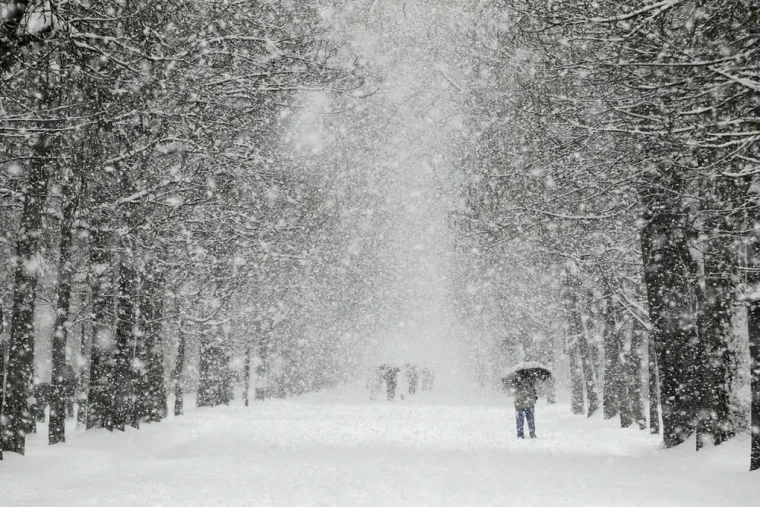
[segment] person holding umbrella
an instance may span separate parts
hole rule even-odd
[[[521,363],[512,368],[508,374],[502,380],[513,396],[516,415],[517,438],[524,438],[524,424],[527,419],[530,438],[536,438],[535,413],[535,404],[538,398],[535,386],[536,382],[548,379],[551,375],[550,370],[539,363],[531,362],[527,363]]]

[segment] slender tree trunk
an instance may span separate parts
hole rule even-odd
[[[648,355],[648,367],[649,377],[648,381],[649,391],[649,423],[650,433],[659,435],[660,431],[659,386],[659,377],[655,347],[651,334],[650,334],[647,347]]]
[[[604,378],[603,409],[604,419],[610,419],[618,415],[621,398],[621,375],[620,352],[620,341],[616,333],[616,323],[611,298],[607,300],[605,309],[604,348],[605,369]]]
[[[110,233],[99,223],[91,227],[90,271],[89,280],[92,296],[92,338],[90,368],[90,378],[88,390],[87,429],[105,427],[111,432],[113,428],[112,407],[113,370],[109,367],[114,347],[114,339],[109,312],[111,301],[110,293],[112,289],[111,274]]]
[[[584,413],[583,379],[582,369],[580,363],[580,359],[578,353],[578,349],[577,342],[571,346],[569,351],[570,361],[571,387],[571,403],[572,413],[579,415]]]
[[[161,333],[163,314],[163,278],[156,270],[155,265],[149,265],[143,283],[143,288],[141,300],[141,316],[143,332],[143,349],[142,362],[145,369],[141,384],[142,388],[137,395],[145,399],[144,418],[149,422],[157,422],[166,417],[167,409],[167,399],[164,383],[164,374]]]
[[[5,404],[6,374],[6,366],[7,342],[3,336],[5,329],[5,314],[2,302],[0,299],[0,417],[2,414],[2,409]],[[4,436],[2,432],[4,429],[0,423],[0,460],[3,460],[4,440]]]
[[[65,371],[66,361],[65,354],[69,323],[71,287],[73,268],[71,261],[71,247],[77,200],[74,189],[68,179],[61,189],[65,200],[62,209],[62,215],[59,254],[57,290],[56,318],[52,343],[52,372],[49,429],[49,445],[65,441],[66,397],[67,385],[65,381]]]
[[[87,409],[88,375],[88,370],[87,365],[88,361],[86,328],[87,320],[82,318],[80,330],[80,355],[82,362],[79,366],[77,388],[77,426],[86,425],[87,417]],[[84,294],[81,295],[81,306],[83,310],[87,307]]]
[[[663,206],[657,211],[641,231],[642,254],[653,339],[656,345],[660,377],[660,386],[663,427],[663,439],[666,447],[673,447],[685,441],[694,430],[697,404],[694,387],[696,383],[694,369],[697,360],[695,344],[697,340],[690,301],[690,287],[687,270],[693,272],[693,261],[690,255],[684,221],[686,217]]]
[[[30,165],[16,249],[13,302],[6,379],[5,401],[0,411],[0,447],[8,451],[25,454],[25,437],[32,423],[28,403],[32,391],[34,368],[34,314],[36,299],[36,288],[40,267],[37,259],[44,207],[47,196],[48,172],[44,162],[40,160],[33,160]],[[47,150],[42,139],[35,150],[41,158]]]
[[[585,320],[581,317],[582,332],[578,338],[579,350],[582,367],[586,397],[588,404],[587,411],[587,416],[590,417],[599,409],[599,402],[596,390],[596,383],[594,371],[594,364],[588,339],[588,331]]]
[[[631,418],[638,424],[639,428],[643,430],[647,427],[647,423],[642,401],[642,381],[641,377],[642,365],[641,354],[643,345],[647,340],[646,331],[639,321],[634,321],[631,339],[631,348],[626,363],[627,370],[625,374],[628,394],[630,402]]]
[[[182,319],[180,317],[178,332],[178,337],[179,341],[177,355],[174,369],[172,373],[172,380],[174,385],[175,395],[174,415],[178,416],[183,414],[183,400],[182,373],[184,368],[186,341],[186,335]]]
[[[251,356],[251,347],[249,346],[246,351],[246,354],[244,364],[244,387],[243,394],[244,406],[249,406],[249,396],[250,378]]]

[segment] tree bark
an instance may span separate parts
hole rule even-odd
[[[155,265],[149,265],[143,281],[140,318],[142,322],[143,338],[141,360],[144,368],[138,396],[145,400],[141,416],[148,422],[157,422],[166,417],[167,409],[166,390],[164,384],[164,372],[161,333],[163,314],[163,278],[156,270]]]
[[[67,387],[65,375],[66,360],[65,354],[69,323],[71,288],[73,268],[71,261],[71,251],[74,221],[78,200],[67,174],[62,191],[65,200],[62,209],[58,270],[57,291],[56,318],[52,343],[52,396],[50,406],[49,429],[49,445],[65,441],[66,399],[66,393]]]
[[[638,424],[639,428],[643,430],[647,427],[647,422],[642,401],[642,381],[641,377],[642,363],[641,356],[643,344],[647,341],[646,331],[639,321],[634,320],[631,341],[631,349],[627,355],[625,376],[626,380],[628,396],[630,401],[630,413],[632,420]]]
[[[733,281],[731,277],[734,251],[731,238],[720,232],[722,219],[707,220],[705,225],[710,235],[704,246],[704,281],[702,286],[697,288],[698,306],[698,337],[699,375],[698,394],[700,403],[698,414],[696,447],[698,451],[707,440],[717,445],[725,441],[734,434],[730,426],[730,410],[731,360],[729,346],[731,327],[733,292]]]
[[[694,369],[697,359],[695,344],[697,340],[689,298],[690,288],[688,273],[693,272],[693,262],[689,252],[683,214],[672,211],[667,205],[653,211],[651,218],[641,230],[642,257],[652,331],[652,337],[655,342],[660,375],[660,396],[662,411],[664,445],[669,448],[684,442],[694,432],[697,403],[694,387],[696,382]]]
[[[748,302],[747,315],[750,359],[751,393],[751,415],[750,430],[751,435],[750,454],[750,471],[760,469],[760,299],[755,298]],[[750,286],[750,293],[756,294],[760,286],[760,238],[756,232],[750,239],[748,246],[748,259],[749,269],[748,282]]]
[[[29,174],[24,194],[24,201],[16,249],[17,258],[15,265],[13,301],[6,379],[5,401],[0,413],[0,445],[4,450],[24,454],[25,450],[25,435],[29,430],[32,422],[27,401],[32,391],[34,368],[34,315],[36,299],[36,288],[40,267],[35,259],[38,253],[44,207],[47,196],[48,171],[43,160],[33,160],[30,166]],[[39,157],[43,157],[46,151],[45,142],[42,138],[35,149]]]
[[[139,425],[136,417],[134,400],[137,394],[135,390],[135,374],[132,365],[136,347],[136,340],[135,329],[137,325],[136,302],[137,294],[138,276],[131,258],[123,258],[120,263],[119,276],[119,290],[117,304],[116,347],[113,355],[114,373],[113,395],[114,399],[113,422],[113,427],[123,432],[127,423],[136,427]]]
[[[649,423],[650,433],[659,435],[660,431],[659,384],[659,377],[655,347],[651,334],[650,334],[647,345],[648,357],[648,367],[649,377],[648,381],[649,393]]]
[[[571,346],[569,351],[570,361],[571,387],[571,403],[572,413],[579,415],[584,413],[583,377],[582,370],[578,353],[578,349],[577,342]]]
[[[172,380],[174,385],[175,395],[174,415],[178,416],[183,414],[183,399],[182,374],[184,367],[185,358],[186,336],[182,319],[180,317],[178,332],[178,337],[179,341],[176,362],[172,374]]]
[[[250,378],[251,356],[251,347],[249,346],[246,350],[246,354],[244,364],[244,387],[243,394],[244,406],[249,406],[249,396]]]
[[[604,376],[603,409],[604,419],[611,419],[618,415],[621,399],[621,375],[620,352],[620,341],[616,333],[616,322],[611,298],[606,301],[604,316],[605,321],[604,336],[604,367],[605,369]]]
[[[109,313],[111,302],[110,293],[112,289],[111,274],[110,234],[99,221],[91,227],[90,272],[89,279],[92,295],[92,338],[90,368],[90,378],[88,392],[87,429],[103,427],[113,431],[112,402],[113,373],[110,364],[114,346],[114,340]]]

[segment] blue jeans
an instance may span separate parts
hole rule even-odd
[[[517,434],[518,438],[524,438],[524,418],[527,419],[530,437],[535,438],[536,436],[535,427],[534,406],[529,408],[521,409],[516,409],[516,416]]]

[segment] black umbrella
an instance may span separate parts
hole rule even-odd
[[[552,373],[550,369],[539,363],[535,362],[528,362],[524,363],[520,363],[511,368],[507,374],[501,379],[506,387],[516,387],[522,385],[532,385],[540,381],[548,380],[552,377]]]

